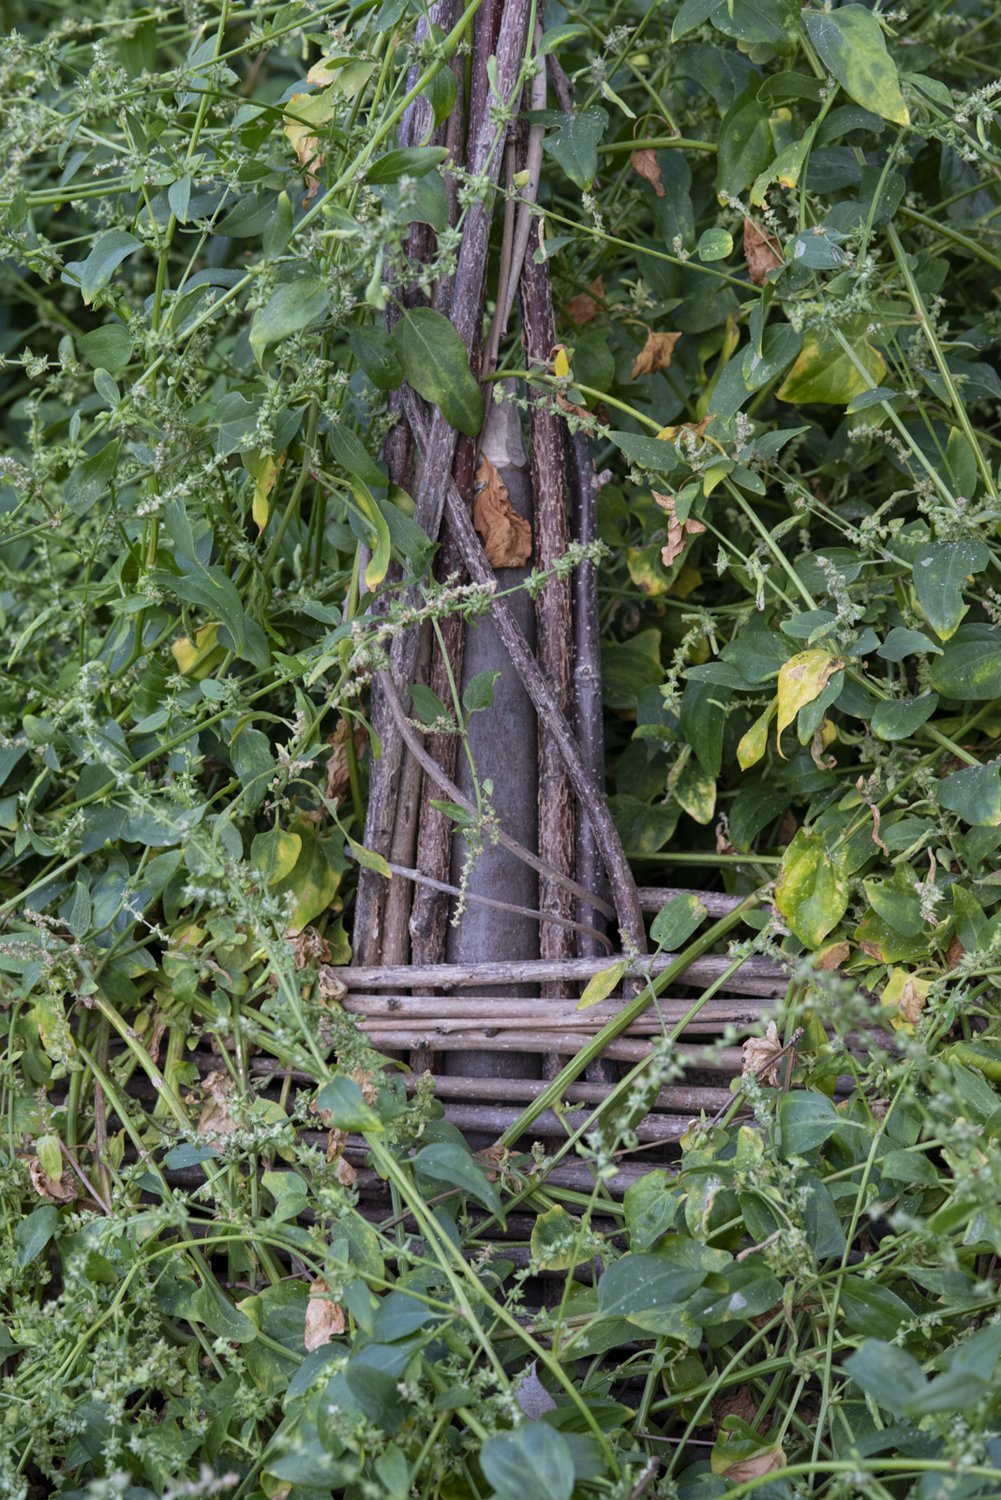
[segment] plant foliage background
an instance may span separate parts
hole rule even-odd
[[[674,1173],[652,1170],[619,1202],[603,1186],[656,1090],[679,1073],[672,1034],[563,1147],[594,1166],[591,1194],[549,1185],[545,1151],[484,1164],[442,1120],[430,1086],[409,1097],[336,1007],[366,795],[365,687],[386,636],[406,623],[398,592],[374,610],[392,559],[423,586],[429,611],[478,606],[433,589],[427,541],[379,463],[392,392],[406,378],[462,431],[478,430],[483,404],[460,341],[444,320],[411,312],[387,336],[384,310],[408,274],[401,245],[414,221],[438,234],[424,286],[455,264],[442,151],[397,143],[405,102],[423,92],[441,124],[467,86],[473,5],[421,41],[408,3],[5,8],[0,346],[6,446],[0,464],[0,899],[5,1147],[0,1494],[474,1497],[604,1495],[995,1495],[1001,1488],[996,1267],[1001,1249],[997,849],[1001,841],[1001,592],[998,581],[999,12],[990,0],[883,10],[724,0],[550,8],[541,49],[573,82],[572,113],[550,93],[539,209],[564,346],[550,366],[522,373],[519,400],[552,402],[591,431],[600,469],[609,793],[639,874],[715,880],[752,899],[739,917],[695,938],[691,902],[658,918],[661,947],[722,940],[745,917],[744,944],[789,962],[790,992],[723,1115],[691,1124]],[[344,1132],[362,1132],[398,1212],[376,1225],[359,1213]],[[504,1218],[520,1225],[508,1257],[484,1238]],[[539,1274],[559,1273],[556,1301],[539,1305]],[[460,212],[484,188],[461,179]]]

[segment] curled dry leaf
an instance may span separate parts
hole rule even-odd
[[[295,968],[300,971],[313,963],[326,963],[331,957],[330,949],[326,941],[316,928],[308,926],[301,930],[291,929],[288,934],[294,957]]]
[[[328,964],[321,964],[319,971],[319,992],[322,999],[337,1002],[343,1000],[347,993],[347,987],[338,975],[335,968]]]
[[[738,1483],[755,1479],[785,1467],[787,1461],[782,1446],[775,1446],[749,1456],[719,1470],[730,1481]]]
[[[69,1203],[76,1199],[78,1192],[77,1185],[71,1173],[67,1169],[57,1178],[49,1177],[37,1155],[29,1159],[28,1167],[32,1187],[41,1198],[56,1203]]]
[[[842,940],[828,945],[816,951],[813,956],[813,967],[818,970],[832,972],[838,969],[848,957],[850,952],[850,943]]]
[[[781,247],[777,239],[763,230],[751,219],[745,219],[743,239],[744,251],[750,279],[754,285],[761,286],[765,284],[768,272],[783,264]]]
[[[686,538],[703,533],[706,529],[703,523],[689,517],[683,523],[676,518],[675,497],[654,491],[653,496],[657,504],[668,515],[668,539],[661,552],[661,562],[665,568],[670,567],[681,555],[685,548]]]
[[[742,1071],[743,1076],[753,1075],[769,1087],[779,1087],[781,1083],[779,1066],[783,1053],[783,1047],[778,1035],[775,1021],[769,1021],[764,1037],[749,1037],[743,1044],[742,1050],[743,1054]]]
[[[476,480],[478,488],[473,507],[473,523],[483,542],[486,557],[491,566],[503,568],[525,566],[531,558],[533,542],[532,529],[528,521],[516,514],[511,504],[506,487],[496,467],[484,456],[477,471]]]
[[[647,335],[646,343],[634,361],[631,372],[631,378],[635,379],[640,376],[668,368],[671,364],[674,347],[682,335],[678,332],[656,332],[650,331]]]
[[[328,737],[327,743],[332,748],[327,764],[326,799],[336,807],[347,797],[350,785],[350,778],[347,741],[349,732],[348,720],[341,718],[335,733]],[[363,753],[367,738],[364,728],[360,724],[354,727],[353,740],[356,759]]]
[[[219,1143],[223,1137],[233,1133],[239,1128],[233,1113],[233,1084],[228,1074],[221,1070],[212,1070],[202,1081],[202,1089],[205,1097],[196,1129],[211,1142]]]
[[[643,149],[632,152],[629,159],[632,169],[651,184],[657,197],[662,198],[665,194],[661,173],[656,154],[652,149]]]
[[[331,1297],[327,1283],[319,1277],[312,1282],[307,1302],[304,1337],[306,1350],[310,1352],[330,1342],[345,1331],[346,1321],[344,1308]]]
[[[567,316],[576,327],[583,328],[601,312],[605,297],[604,279],[600,276],[590,283],[588,291],[577,294],[566,303],[565,310]]]

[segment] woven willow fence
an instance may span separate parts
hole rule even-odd
[[[377,1047],[408,1063],[411,1083],[430,1069],[449,1120],[479,1142],[501,1138],[572,1056],[582,1061],[562,1097],[580,1112],[540,1111],[531,1131],[562,1139],[605,1095],[612,1080],[647,1055],[654,1039],[684,1020],[695,994],[718,987],[678,1036],[684,1081],[663,1090],[637,1135],[650,1148],[677,1141],[691,1115],[725,1106],[729,1076],[741,1066],[740,1047],[718,1043],[754,1028],[786,984],[778,966],[753,956],[736,968],[720,951],[700,957],[654,1005],[637,1002],[647,947],[645,914],[658,910],[672,891],[637,888],[604,797],[596,562],[587,553],[596,536],[596,481],[586,430],[578,417],[510,382],[503,387],[478,440],[462,437],[405,386],[385,454],[391,479],[415,495],[417,520],[439,545],[434,569],[443,591],[473,587],[481,603],[471,620],[454,613],[394,635],[386,668],[374,680],[372,714],[383,752],[372,768],[366,843],[394,872],[361,871],[354,927],[354,963],[342,972],[345,1005]],[[399,289],[404,307],[426,302],[450,318],[467,344],[472,368],[488,383],[516,306],[525,369],[551,367],[556,339],[549,275],[530,205],[542,161],[542,127],[518,123],[497,143],[496,103],[487,86],[486,58],[495,57],[494,89],[509,99],[525,52],[530,9],[525,0],[483,5],[475,31],[470,116],[432,134],[429,106],[418,98],[403,121],[402,145],[433,141],[491,191],[474,199],[465,214],[455,275],[439,277],[428,300],[412,285]],[[412,683],[424,685],[442,701],[494,676],[492,705],[469,718],[464,754],[457,733],[426,732],[409,696]],[[593,1007],[577,1009],[586,982],[626,955],[621,988]],[[412,267],[434,259],[432,229],[415,225],[408,248]],[[526,111],[545,104],[547,75],[540,70],[520,101]],[[739,902],[716,891],[702,896],[711,916],[725,917]],[[594,1039],[628,1008],[632,1018],[597,1052]],[[551,57],[548,79],[569,108],[568,83]],[[431,22],[448,29],[454,8],[448,2],[432,7]],[[549,573],[542,587],[518,591],[533,569]],[[562,1166],[562,1177],[588,1176],[583,1166]],[[673,960],[660,954],[650,972],[662,972]],[[451,178],[453,223],[459,209]]]

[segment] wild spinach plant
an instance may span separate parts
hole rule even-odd
[[[397,140],[407,100],[422,93],[444,123],[468,84],[474,3],[420,41],[407,3],[237,5],[16,12],[3,47],[2,344],[0,803],[5,1149],[0,1492],[7,1495],[469,1498],[586,1496],[989,1496],[1001,1491],[996,1260],[1001,1250],[995,854],[1001,835],[996,314],[999,133],[992,106],[999,14],[980,0],[896,12],[713,0],[540,11],[552,82],[539,210],[564,344],[522,389],[591,430],[601,468],[610,789],[639,873],[716,877],[749,901],[710,930],[687,897],[655,922],[653,940],[688,957],[735,933],[789,963],[790,991],[721,1114],[691,1123],[674,1164],[610,1189],[654,1095],[681,1072],[675,1026],[566,1140],[527,1152],[520,1124],[486,1158],[470,1152],[423,1079],[410,1094],[337,1007],[365,803],[365,685],[387,636],[410,618],[395,592],[370,609],[393,561],[423,586],[424,612],[483,606],[428,579],[429,546],[379,462],[392,392],[406,378],[464,431],[478,428],[482,397],[448,326],[419,315],[383,325],[404,271],[429,283],[455,262],[442,150]],[[437,231],[435,263],[406,269],[401,246],[414,221]],[[381,1179],[393,1210],[374,1222],[359,1196],[359,1170]],[[592,1043],[525,1113],[558,1110]],[[589,1192],[550,1180],[569,1156],[591,1168]]]

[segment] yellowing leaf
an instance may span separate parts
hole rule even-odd
[[[783,664],[778,676],[777,710],[778,714],[776,729],[780,755],[782,732],[792,723],[800,709],[818,697],[833,674],[844,664],[821,649],[809,649],[796,654]]]
[[[269,455],[246,454],[242,456],[244,465],[255,481],[255,487],[252,505],[252,516],[258,527],[259,532],[263,532],[267,524],[270,510],[269,497],[278,476],[284,463],[285,455],[275,458]]]
[[[769,725],[777,709],[777,700],[773,700],[745,733],[739,742],[737,748],[737,759],[742,771],[748,770],[762,758],[766,750]]]
[[[553,361],[553,371],[556,377],[563,379],[568,378],[570,374],[570,366],[565,347],[562,345],[558,345],[555,351]]]
[[[932,983],[931,979],[920,979],[904,968],[893,968],[881,996],[881,1005],[894,1009],[889,1021],[894,1028],[913,1034]]]
[[[807,948],[814,950],[837,925],[847,908],[849,896],[849,878],[843,851],[829,851],[821,835],[800,829],[787,847],[775,888],[775,905],[793,932]]]
[[[219,628],[219,622],[211,622],[196,630],[194,640],[189,637],[182,637],[172,643],[171,652],[182,675],[204,676],[209,668],[207,659],[216,647]]]
[[[881,381],[887,369],[885,359],[862,336],[851,343],[851,354],[844,349],[833,336],[808,334],[804,339],[801,351],[776,393],[777,399],[793,404],[846,404]]]
[[[608,997],[621,981],[626,971],[627,965],[625,961],[618,961],[607,969],[592,976],[585,988],[575,1008],[581,1010],[599,1003]]]

